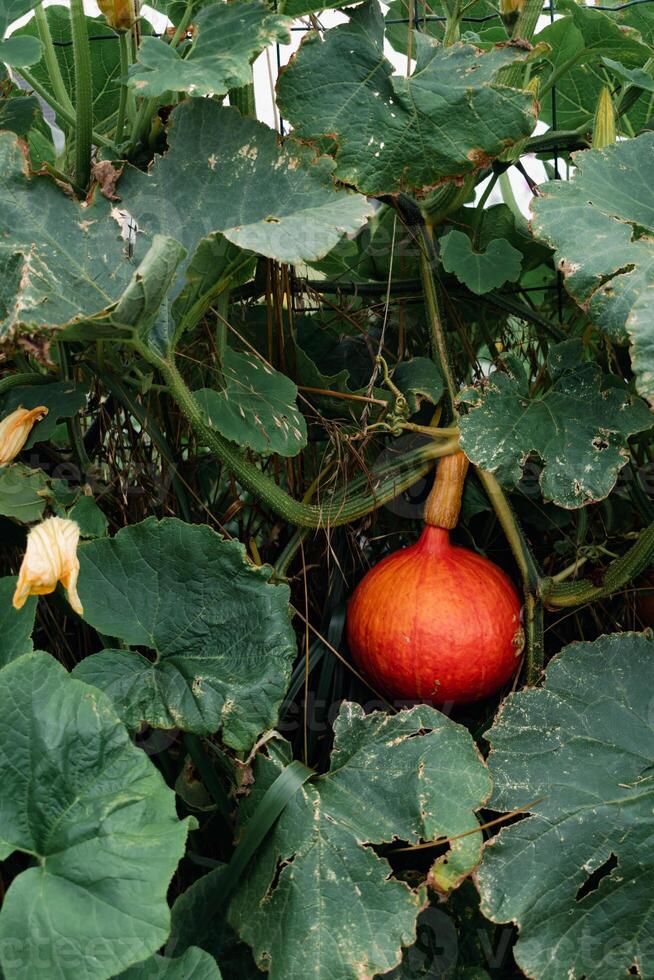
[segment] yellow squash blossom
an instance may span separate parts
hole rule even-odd
[[[97,0],[98,6],[110,26],[118,30],[128,30],[132,25],[138,16],[138,0]]]
[[[48,408],[44,406],[39,406],[29,411],[20,406],[0,422],[0,466],[4,466],[15,458],[22,449],[26,442],[34,424],[48,414]]]
[[[78,614],[82,615],[83,611],[76,589],[80,565],[77,555],[77,548],[79,537],[79,527],[74,521],[53,516],[31,529],[28,536],[26,551],[19,573],[18,581],[13,600],[13,608],[20,609],[30,595],[40,595],[52,593],[60,581],[67,591],[69,603]]]

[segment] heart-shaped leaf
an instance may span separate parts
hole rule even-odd
[[[456,275],[457,279],[478,295],[485,293],[502,285],[507,281],[514,282],[519,279],[522,265],[522,254],[505,239],[501,238],[491,240],[484,251],[476,251],[468,235],[455,229],[449,232],[440,239],[441,257],[444,269]]]
[[[544,464],[540,480],[543,496],[564,508],[576,508],[605,498],[613,489],[619,472],[630,457],[625,441],[632,434],[654,425],[654,417],[640,399],[632,399],[624,387],[602,387],[601,371],[595,363],[583,361],[581,342],[572,339],[551,349],[548,364],[552,386],[541,396],[530,397],[527,377],[512,377],[499,371],[493,373],[480,389],[469,389],[462,394],[462,402],[472,407],[460,421],[462,449],[473,463],[496,474],[502,483],[511,486],[518,482],[528,455],[535,452]]]
[[[224,540],[207,526],[188,525],[176,519],[149,520],[123,529],[112,539],[98,539],[79,546],[80,570],[78,589],[86,620],[104,634],[153,651],[151,658],[130,650],[109,649],[86,658],[74,670],[75,675],[108,693],[121,717],[131,729],[145,722],[157,728],[178,728],[207,735],[221,728],[224,741],[234,748],[248,750],[258,734],[276,723],[277,711],[285,693],[296,648],[295,638],[290,621],[287,585],[269,585],[271,570],[268,566],[256,567],[246,562],[244,546],[238,542]]]

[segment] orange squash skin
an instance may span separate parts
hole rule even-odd
[[[352,595],[347,615],[347,640],[355,663],[374,685],[395,698],[439,704],[472,702],[491,695],[511,678],[518,666],[524,638],[520,622],[521,604],[516,589],[504,572],[489,560],[467,549],[451,545],[447,529],[426,525],[417,543],[385,558],[368,572]]]

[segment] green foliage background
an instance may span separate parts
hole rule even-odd
[[[268,971],[272,980],[487,979],[594,980],[654,976],[651,835],[654,730],[652,641],[654,314],[654,2],[594,6],[526,0],[513,11],[486,0],[339,4],[338,18],[312,0],[159,1],[172,26],[161,38],[143,17],[125,29],[85,15],[80,1],[44,8],[30,0],[6,0],[0,13],[0,421],[18,408],[47,407],[17,458],[0,467],[0,971],[6,979],[250,980]],[[392,703],[353,668],[343,635],[349,594],[371,564],[417,538],[435,461],[461,447],[471,464],[454,541],[492,558],[523,588],[526,652],[515,683],[487,701],[455,709]],[[78,522],[82,618],[73,613],[61,587],[15,611],[11,602],[29,528],[53,514]],[[299,28],[303,42],[276,79],[280,133],[257,120],[252,64],[264,52],[273,57]],[[528,220],[514,197],[519,180],[532,193]],[[30,21],[9,37],[14,20],[33,11]]]

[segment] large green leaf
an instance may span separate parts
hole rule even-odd
[[[455,44],[448,48],[417,32],[415,38],[416,68],[409,80],[397,74],[383,52],[383,18],[376,0],[349,11],[350,21],[326,32],[324,40],[316,34],[307,35],[297,56],[283,72],[278,85],[280,109],[293,124],[295,134],[305,140],[323,141],[325,137],[336,142],[337,177],[371,195],[426,187],[483,167],[510,145],[530,134],[535,124],[534,102],[530,94],[496,83],[498,70],[528,56],[519,47],[498,47],[485,54],[471,44]]]
[[[271,43],[288,43],[290,19],[272,13],[267,5],[256,0],[237,0],[229,3],[219,2],[203,8],[194,20],[196,36],[190,52],[184,57],[168,43],[151,37],[145,37],[140,50],[138,63],[130,69],[129,82],[139,94],[149,97],[161,96],[167,91],[186,92],[194,96],[224,96],[230,88],[241,86],[252,80],[250,62]]]
[[[553,181],[541,186],[542,196],[533,199],[533,232],[556,250],[555,258],[568,290],[594,323],[615,340],[630,339],[632,361],[640,393],[649,399],[654,398],[654,333],[651,326],[654,314],[654,203],[651,192],[651,175],[654,164],[654,133],[648,132],[635,139],[617,143],[601,150],[593,150],[575,154],[576,173],[571,181]]]
[[[501,831],[486,850],[478,878],[484,913],[497,922],[515,921],[521,931],[514,955],[525,974],[538,980],[567,980],[574,977],[601,980],[627,975],[632,964],[641,978],[654,973],[654,906],[651,883],[654,872],[651,843],[654,796],[652,692],[654,685],[654,645],[648,636],[628,633],[605,636],[594,642],[571,644],[549,664],[545,688],[510,694],[488,736],[492,749],[489,761],[495,784],[494,809],[508,811],[543,797],[531,816]]]
[[[11,388],[2,401],[0,417],[8,415],[19,406],[28,409],[43,405],[48,408],[48,414],[34,426],[25,445],[27,450],[37,443],[46,442],[52,437],[60,420],[74,417],[86,405],[87,388],[72,381],[63,381],[27,386],[18,386]]]
[[[31,636],[34,626],[37,598],[31,596],[20,610],[15,610],[11,604],[17,581],[16,576],[0,577],[0,668],[21,656],[33,652],[33,646]]]
[[[168,935],[170,915],[166,899],[168,885],[186,844],[187,822],[178,821],[173,794],[145,754],[134,746],[104,694],[72,678],[48,653],[27,654],[2,669],[0,703],[3,733],[0,748],[0,852],[4,857],[18,850],[38,861],[14,879],[7,892],[0,915],[0,959],[6,980],[50,980],[55,976],[67,980],[103,980],[154,953]]]
[[[530,397],[528,379],[514,362],[513,377],[497,370],[480,389],[467,389],[461,400],[471,407],[461,421],[461,447],[472,462],[495,473],[505,485],[517,484],[528,455],[536,452],[543,464],[540,481],[544,498],[566,508],[576,508],[605,498],[614,487],[619,471],[629,459],[626,437],[654,425],[654,418],[640,399],[632,400],[623,386],[602,386],[601,371],[595,363],[582,361],[582,343],[573,339],[551,349],[548,364],[552,385],[542,396]]]
[[[198,733],[210,733],[222,728],[223,740],[236,749],[248,749],[261,731],[275,725],[279,706],[286,690],[296,646],[289,614],[289,587],[268,584],[272,569],[247,564],[243,544],[224,540],[207,526],[187,525],[177,519],[149,520],[123,529],[112,539],[97,540],[81,545],[79,589],[85,619],[104,634],[153,651],[152,659],[131,650],[106,650],[86,658],[75,670],[75,675],[107,692],[127,726],[136,729],[143,720],[156,728],[179,728]]]
[[[452,273],[473,292],[479,295],[487,292],[502,285],[507,281],[514,282],[520,278],[522,255],[505,238],[492,239],[483,251],[477,251],[468,235],[454,228],[440,239],[441,259],[445,270]]]
[[[119,975],[115,980],[221,980],[221,975],[217,965],[212,956],[200,949],[191,947],[178,958],[172,958],[156,955],[135,966],[131,967]]]
[[[226,438],[262,454],[278,453],[285,456],[295,456],[307,443],[306,421],[296,405],[297,388],[291,380],[250,353],[242,353],[226,348],[223,353],[222,368],[224,386],[220,390],[204,389],[194,392],[210,423]]]
[[[118,35],[107,23],[104,17],[97,18],[87,17],[86,22],[88,34],[95,39],[90,46],[94,128],[101,130],[107,128],[111,118],[116,113],[119,95],[120,60]],[[75,102],[75,69],[71,33],[70,11],[65,5],[54,5],[45,8],[46,17],[55,46],[55,52],[65,87],[71,100]],[[30,70],[35,79],[47,88],[51,88],[47,66],[43,57]],[[38,27],[33,19],[15,33],[23,37],[38,37]],[[144,19],[140,25],[144,34],[151,28]]]
[[[28,176],[27,163],[20,143],[10,133],[0,133],[0,314],[0,342],[12,337],[17,331],[32,332],[44,331],[48,326],[62,326],[81,321],[108,308],[121,293],[132,273],[115,221],[109,219],[110,203],[97,194],[85,208],[63,194],[49,177]]]
[[[228,911],[231,924],[252,947],[258,964],[269,969],[270,980],[359,980],[394,967],[400,961],[401,949],[415,939],[415,918],[426,900],[422,888],[415,892],[389,875],[389,865],[367,845],[398,840],[410,843],[458,834],[478,826],[474,811],[483,805],[491,788],[486,769],[467,731],[424,704],[393,716],[378,712],[366,715],[360,705],[344,702],[334,726],[335,738],[329,772],[304,784],[290,800],[242,881]],[[453,843],[447,854],[434,865],[430,874],[431,885],[447,892],[475,867],[481,852],[480,834],[470,834]],[[254,768],[254,788],[243,804],[241,820],[245,827],[266,789],[288,762],[288,748],[269,742],[267,755],[259,755]]]
[[[163,232],[177,238],[192,254],[200,239],[218,231],[234,244],[285,262],[309,261],[324,256],[343,234],[357,230],[371,212],[371,206],[359,195],[337,190],[332,179],[333,162],[327,158],[316,159],[311,150],[288,140],[280,147],[275,132],[256,120],[241,117],[237,110],[223,107],[211,100],[195,99],[181,104],[171,115],[168,153],[155,161],[149,175],[130,167],[119,184],[126,208],[146,230]]]

